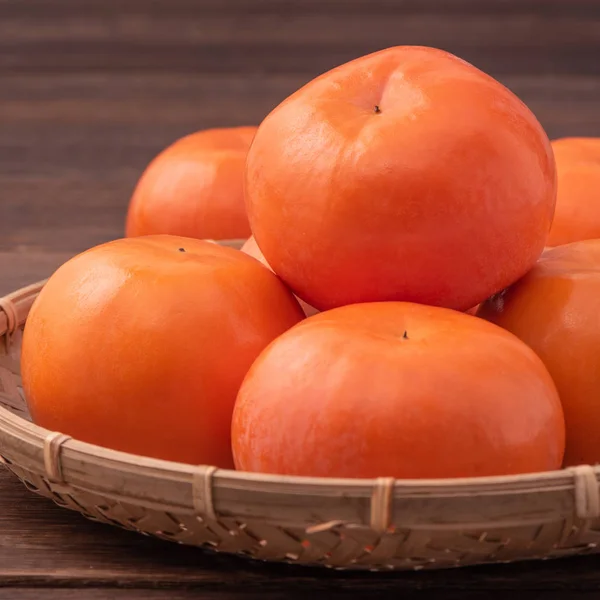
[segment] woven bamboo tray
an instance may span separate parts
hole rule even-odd
[[[456,480],[343,480],[264,476],[168,462],[122,453],[84,443],[34,425],[29,417],[20,381],[19,359],[22,330],[32,303],[44,282],[17,291],[0,299],[0,460],[31,490],[89,518],[170,541],[270,561],[282,561],[349,569],[413,570],[595,553],[600,551],[600,502],[597,467],[585,466],[549,473],[505,477]]]

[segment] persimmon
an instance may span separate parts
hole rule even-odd
[[[164,150],[151,161],[138,182],[130,202],[126,223],[126,233],[128,237],[158,234],[170,234],[196,238],[223,239],[242,239],[251,235],[245,208],[243,186],[244,169],[247,152],[257,127],[236,127],[204,130],[181,138]]]
[[[127,452],[189,463],[233,467],[230,442],[231,412],[240,383],[252,362],[268,343],[305,316],[291,293],[275,275],[241,252],[203,241],[175,236],[150,236],[117,240],[91,249],[66,262],[53,274],[34,303],[25,326],[22,355],[23,384],[33,420],[40,425],[84,441]]]
[[[598,191],[600,187],[600,138],[561,138],[552,142],[556,162],[558,186],[555,217],[549,234],[548,245],[555,246],[582,240],[600,238],[600,196]]]
[[[566,424],[566,441],[565,466],[600,463],[600,365],[600,240],[586,240],[561,246],[545,251],[535,267],[523,278],[503,292],[490,299],[479,308],[478,315],[513,333],[534,350],[546,365],[556,384],[563,406]]]
[[[321,310],[358,302],[402,300],[467,310],[514,281],[532,267],[543,249],[552,220],[556,191],[555,165],[548,137],[534,115],[513,93],[491,77],[457,57],[435,48],[394,47],[351,61],[314,79],[281,103],[261,122],[248,154],[246,173],[246,200],[252,232],[268,263],[299,297]]]
[[[232,422],[232,441],[235,464],[241,470],[301,476],[435,478],[513,474],[559,468],[564,451],[564,421],[558,394],[549,373],[534,352],[513,335],[485,321],[449,309],[399,302],[354,304],[324,312],[303,321],[277,338],[259,355],[243,381],[235,405]]]
[[[270,266],[264,257],[253,236],[250,236],[246,241],[241,248],[241,251],[255,258],[265,266],[272,271]],[[311,316],[319,311],[312,307],[299,298],[296,298],[307,316]]]

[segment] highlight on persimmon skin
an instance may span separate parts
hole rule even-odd
[[[515,336],[487,322],[452,310],[407,303],[388,302],[352,305],[327,311],[306,319],[277,338],[259,355],[242,383],[233,412],[232,441],[235,464],[237,469],[254,472],[303,476],[366,478],[385,476],[400,478],[445,478],[505,475],[559,469],[564,453],[564,419],[556,387],[539,357]]]
[[[230,429],[233,406],[241,381],[259,352],[278,335],[305,317],[289,289],[273,274],[240,251],[195,239],[164,235],[127,238],[97,246],[67,261],[52,275],[33,304],[24,331],[21,363],[23,385],[34,423],[53,431],[59,431],[80,440],[118,450],[162,459],[232,468]]]
[[[268,263],[301,299],[320,310],[361,302],[400,300],[467,310],[516,280],[532,267],[542,251],[552,219],[556,194],[556,172],[548,136],[530,110],[508,89],[467,62],[439,49],[406,46],[386,49],[346,63],[309,82],[274,109],[260,125],[248,154],[246,173],[246,201],[253,234]]]
[[[600,138],[568,138],[553,140],[552,145],[556,162],[558,183],[556,211],[548,239],[548,245],[553,247],[583,240],[600,238],[600,169]]]
[[[137,184],[130,202],[126,223],[126,236],[131,237],[144,235],[169,234],[204,239],[245,239],[250,233],[244,198],[243,184],[246,155],[256,131],[256,126],[201,130],[179,139],[156,156],[147,167]]]
[[[561,398],[566,422],[566,449],[564,466],[600,463],[600,377],[600,314],[599,310],[600,288],[600,239],[580,241],[546,250],[534,268],[523,278],[498,295],[481,305],[478,315],[510,331],[531,347],[543,361],[554,380]]]

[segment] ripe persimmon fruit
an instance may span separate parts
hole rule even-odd
[[[401,300],[467,310],[522,276],[535,263],[545,244],[553,214],[556,191],[555,165],[550,143],[541,125],[525,104],[500,83],[468,63],[442,50],[420,47],[395,47],[359,58],[321,75],[284,100],[261,123],[248,154],[246,173],[246,200],[252,232],[268,263],[299,297],[321,310],[358,302]]]
[[[600,237],[600,138],[561,138],[552,142],[556,163],[558,181],[556,210],[548,241],[548,246],[556,246],[587,239],[595,239]]]
[[[166,235],[121,239],[93,248],[69,260],[53,274],[34,303],[25,327],[22,351],[23,385],[34,422],[48,429],[61,432],[84,441],[127,452],[195,464],[210,464],[225,468],[233,466],[230,439],[231,414],[239,385],[254,359],[269,342],[304,317],[300,306],[281,280],[251,258],[237,250],[194,239]]]
[[[555,381],[563,406],[566,424],[566,441],[565,466],[600,463],[600,318],[600,239],[576,242],[546,250],[536,265],[526,276],[503,292],[490,299],[479,308],[478,315],[510,331],[531,347],[543,361]]]
[[[272,271],[270,266],[264,257],[253,236],[250,236],[242,246],[241,251],[255,258],[265,266]],[[317,313],[317,310],[306,303],[302,299],[297,298],[301,306],[307,317]]]
[[[247,471],[306,476],[356,477],[439,478],[513,474],[556,469],[561,465],[564,448],[564,421],[558,394],[549,373],[534,352],[513,335],[481,319],[447,309],[409,303],[389,302],[357,304],[322,312],[301,322],[277,338],[259,355],[243,381],[235,405],[232,422],[232,443],[236,468]]]
[[[148,166],[137,184],[130,202],[126,224],[127,237],[158,234],[169,234],[196,238],[223,239],[242,239],[249,236],[250,232],[244,200],[243,183],[245,162],[248,149],[257,127],[234,127],[199,131],[180,139],[161,152]]]

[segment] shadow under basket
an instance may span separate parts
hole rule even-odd
[[[177,543],[270,561],[280,561],[349,569],[386,570],[419,570],[596,553],[600,551],[600,500],[598,484],[599,468],[586,466],[545,473],[490,478],[434,480],[354,480],[269,476],[161,461],[94,446],[32,424],[21,385],[19,360],[22,329],[33,301],[43,286],[43,281],[0,298],[0,458],[28,489],[91,519]]]

